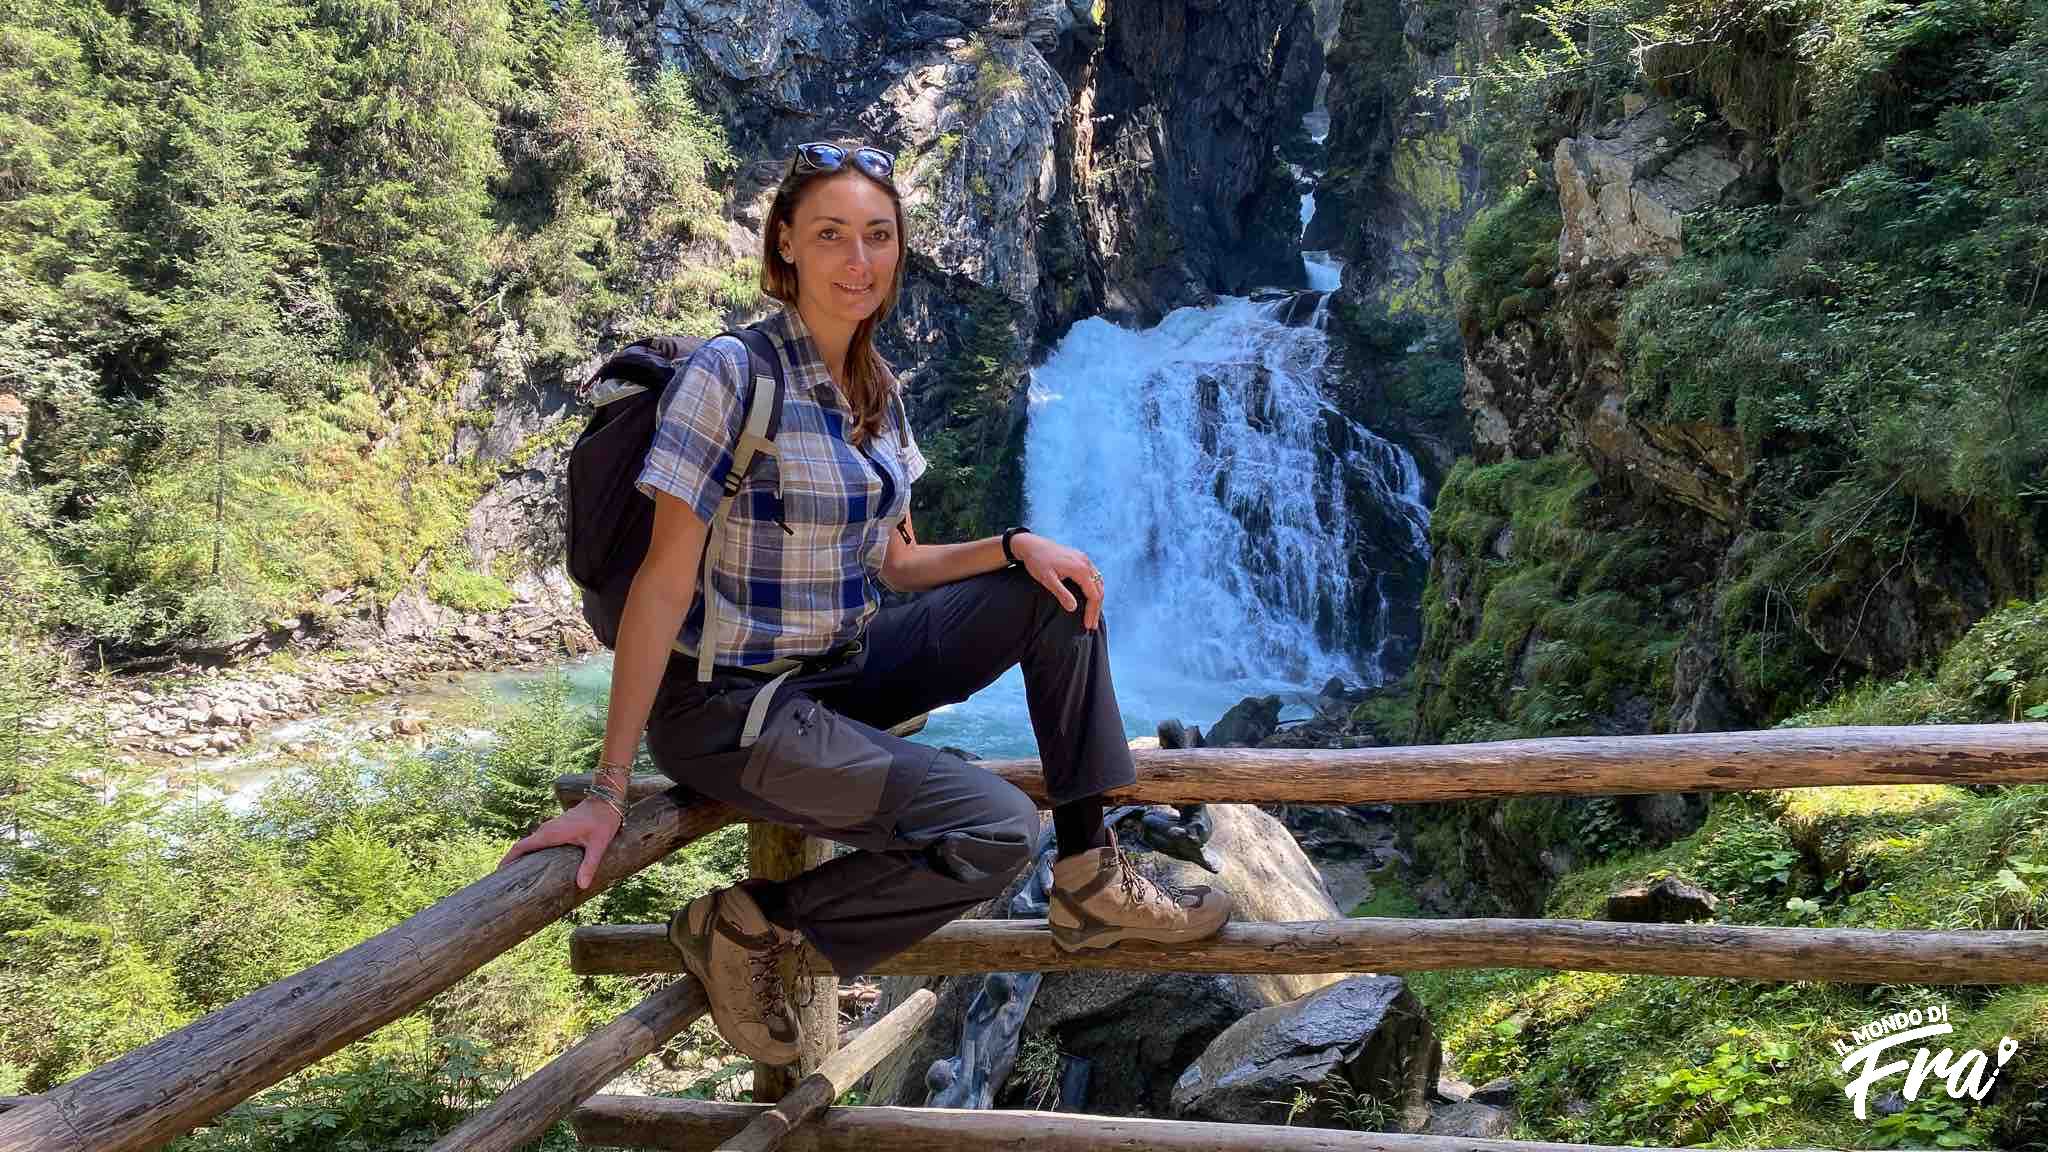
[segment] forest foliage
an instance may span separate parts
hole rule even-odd
[[[688,244],[723,230],[716,181],[732,160],[723,135],[673,68],[645,76],[618,43],[599,36],[583,7],[536,0],[170,0],[125,6],[93,0],[27,0],[0,13],[0,389],[28,405],[30,429],[15,476],[0,479],[0,566],[16,574],[9,624],[116,648],[225,641],[317,607],[321,591],[366,586],[387,594],[425,569],[458,574],[467,563],[457,544],[471,504],[494,472],[460,436],[492,416],[477,394],[539,389],[607,341],[662,330],[713,331],[724,308],[748,302],[750,272],[688,255]]]

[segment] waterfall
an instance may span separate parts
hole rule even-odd
[[[1344,262],[1323,251],[1302,253],[1310,292],[1219,298],[1212,306],[1179,308],[1150,330],[1124,329],[1098,317],[1078,322],[1031,377],[1025,463],[1026,522],[1035,531],[1083,550],[1103,572],[1113,674],[1128,736],[1151,735],[1158,721],[1172,716],[1206,727],[1245,695],[1274,693],[1298,702],[1334,675],[1375,685],[1398,673],[1415,637],[1412,611],[1428,564],[1427,515],[1420,472],[1408,452],[1345,416],[1323,395],[1328,295],[1340,286]],[[920,739],[997,756],[1029,756],[1035,750],[1016,669],[964,705],[937,710]],[[1318,145],[1329,131],[1323,78],[1306,125]],[[1311,190],[1299,206],[1304,235],[1316,208]]]
[[[1322,371],[1330,349],[1321,325],[1326,299],[1305,294],[1263,301],[1225,296],[1210,308],[1182,308],[1148,331],[1122,329],[1098,318],[1079,322],[1032,377],[1025,465],[1028,523],[1087,552],[1105,574],[1118,695],[1144,711],[1208,723],[1246,693],[1314,690],[1332,674],[1372,684],[1382,681],[1391,613],[1382,572],[1361,564],[1357,522],[1376,540],[1395,539],[1411,559],[1427,546],[1419,474],[1406,452],[1345,417],[1321,394]],[[1173,709],[1163,714],[1141,706],[1155,701]]]
[[[1303,249],[1302,258],[1309,288],[1314,291],[1333,292],[1341,287],[1344,262],[1327,251]],[[1330,125],[1326,96],[1329,77],[1326,71],[1319,78],[1313,107],[1302,120],[1312,142],[1320,146],[1326,141]],[[1305,239],[1315,212],[1315,195],[1312,189],[1301,193],[1299,239]],[[1299,166],[1289,164],[1296,180],[1306,183],[1308,176]]]

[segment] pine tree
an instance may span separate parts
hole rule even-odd
[[[501,170],[493,136],[498,101],[509,91],[513,47],[504,0],[327,0],[322,19],[342,37],[332,92],[333,110],[320,124],[314,147],[327,169],[318,197],[321,239],[340,268],[344,300],[366,331],[394,348],[406,348],[467,307],[485,269],[484,244],[489,234],[490,182]]]

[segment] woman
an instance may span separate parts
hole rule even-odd
[[[1173,942],[1213,935],[1230,913],[1226,896],[1206,888],[1164,891],[1140,875],[1103,827],[1101,793],[1136,779],[1112,688],[1101,614],[1103,579],[1082,552],[1020,529],[967,544],[920,544],[909,519],[909,488],[926,467],[873,337],[901,290],[903,217],[890,156],[873,148],[823,143],[801,145],[789,162],[763,230],[763,290],[785,306],[763,326],[780,354],[786,385],[775,460],[750,470],[733,503],[711,581],[720,602],[713,677],[699,683],[693,653],[703,637],[697,566],[745,415],[745,347],[733,336],[707,341],[669,387],[639,487],[657,502],[652,544],[630,590],[619,632],[601,768],[593,795],[511,847],[503,863],[547,846],[581,845],[578,885],[587,887],[622,818],[625,777],[644,728],[652,760],[669,778],[760,819],[857,848],[780,884],[752,879],[701,897],[672,916],[668,935],[706,991],[715,1025],[737,1050],[770,1065],[794,1061],[801,1039],[776,970],[778,957],[808,940],[841,976],[861,974],[1002,889],[1034,855],[1040,825],[1034,803],[1010,783],[953,755],[888,734],[887,727],[972,694],[1021,662],[1057,836],[1050,927],[1064,949],[1104,947],[1126,938]],[[875,583],[928,594],[882,611]],[[758,697],[765,706],[751,748],[742,740]]]

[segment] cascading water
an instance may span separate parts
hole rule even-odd
[[[1246,694],[1300,695],[1333,674],[1377,684],[1395,671],[1398,606],[1389,584],[1413,604],[1427,560],[1427,518],[1420,472],[1409,453],[1344,416],[1322,393],[1329,295],[1341,285],[1343,264],[1325,252],[1303,251],[1310,292],[1222,298],[1208,307],[1178,309],[1148,331],[1125,330],[1096,317],[1077,323],[1031,379],[1025,463],[1026,521],[1035,531],[1082,549],[1104,574],[1112,669],[1127,736],[1148,734],[1168,716],[1207,726]],[[961,1016],[959,1048],[927,1068],[928,1106],[989,1107],[1011,1067],[1040,973],[984,975]],[[938,709],[919,739],[1000,757],[1034,752],[1020,674],[1015,668],[964,706]],[[1011,900],[1012,915],[1041,916],[1053,845],[1048,826],[1033,877]],[[1306,126],[1318,144],[1329,130],[1323,76]],[[1313,192],[1301,196],[1303,235],[1315,209]]]
[[[1147,733],[1169,715],[1206,726],[1246,694],[1314,692],[1331,675],[1375,684],[1385,677],[1397,605],[1387,596],[1387,576],[1427,555],[1420,475],[1408,453],[1343,416],[1323,396],[1319,385],[1329,350],[1322,296],[1292,294],[1262,301],[1224,296],[1213,307],[1177,309],[1155,328],[1135,332],[1096,318],[1079,322],[1032,377],[1025,463],[1027,522],[1034,530],[1084,550],[1105,574],[1113,672],[1130,736]],[[1014,672],[956,716],[936,716],[926,737],[994,755],[1031,754],[1019,678]]]
[[[1418,595],[1428,553],[1421,476],[1410,454],[1342,415],[1323,395],[1328,294],[1340,286],[1344,263],[1324,251],[1302,253],[1311,292],[1221,298],[1211,307],[1177,309],[1151,330],[1127,330],[1095,317],[1076,324],[1032,378],[1025,462],[1027,523],[1038,532],[1084,550],[1104,573],[1114,679],[1129,736],[1147,735],[1167,716],[1206,726],[1246,695],[1312,693],[1331,675],[1374,684],[1399,671],[1415,629],[1396,626]],[[939,710],[920,739],[998,756],[1034,754],[1019,674],[1014,670],[963,707]],[[1318,144],[1329,130],[1321,83],[1305,126]],[[1315,210],[1310,191],[1300,203],[1304,234]]]
[[[1126,592],[1120,611],[1133,661],[1195,683],[1255,682],[1299,685],[1311,678],[1357,671],[1323,639],[1348,632],[1350,591],[1344,547],[1342,464],[1317,450],[1325,408],[1315,384],[1328,345],[1319,331],[1279,324],[1272,307],[1233,297],[1207,309],[1182,309],[1148,332],[1131,332],[1095,318],[1078,325],[1034,377],[1025,471],[1030,518],[1062,538],[1082,541],[1113,587]]]
[[[1313,291],[1334,292],[1341,287],[1344,262],[1327,251],[1303,249],[1302,257],[1308,285]],[[1327,138],[1330,122],[1326,99],[1329,76],[1326,71],[1319,79],[1313,106],[1303,121],[1313,143],[1321,146]],[[1315,212],[1315,193],[1311,190],[1301,194],[1299,239],[1305,239]],[[1305,174],[1298,166],[1290,165],[1296,180],[1305,180]]]

